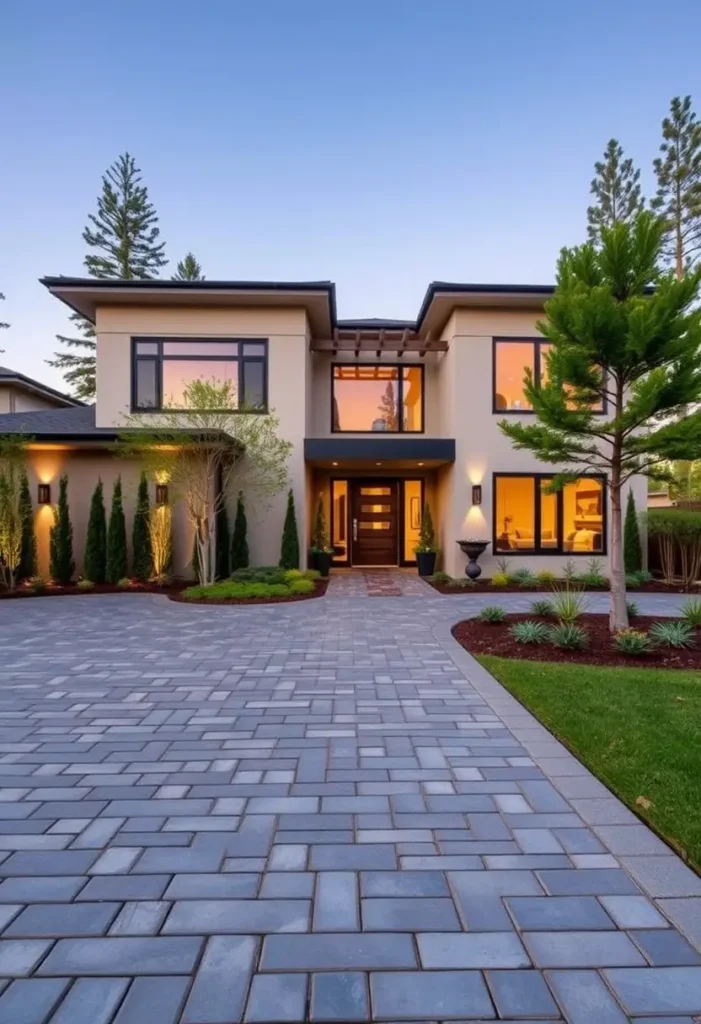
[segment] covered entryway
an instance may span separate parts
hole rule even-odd
[[[351,564],[357,566],[396,566],[399,561],[399,513],[398,488],[396,480],[350,480],[352,525],[351,534]]]

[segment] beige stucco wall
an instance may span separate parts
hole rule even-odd
[[[59,403],[8,384],[0,382],[0,414],[25,412],[56,408]]]
[[[135,502],[141,467],[137,461],[116,456],[106,451],[71,450],[58,446],[32,447],[28,452],[30,491],[34,505],[34,521],[37,540],[39,572],[49,573],[49,532],[53,522],[52,506],[58,499],[60,477],[65,474],[68,478],[68,499],[73,532],[73,546],[77,577],[82,573],[85,543],[92,495],[99,478],[103,482],[105,506],[109,522],[113,485],[121,475],[129,554],[131,560],[131,534]],[[191,569],[189,564],[192,550],[192,532],[182,508],[177,506],[173,513],[173,570],[176,575],[191,576]],[[50,483],[52,505],[37,505],[37,489],[39,483]],[[151,505],[155,502],[155,485],[150,486]]]
[[[529,451],[516,451],[497,425],[504,414],[492,413],[492,337],[540,337],[536,324],[540,313],[492,309],[456,310],[443,332],[450,344],[449,351],[439,357],[438,385],[443,432],[456,440],[456,465],[439,473],[438,501],[441,508],[442,566],[450,575],[463,575],[466,562],[456,543],[459,538],[492,539],[493,502],[492,477],[493,472],[552,472],[554,467],[540,463]],[[559,570],[570,557],[584,564],[590,555],[575,553],[560,555],[505,555],[512,567]],[[646,481],[641,477],[631,483],[638,509],[643,510],[646,504]],[[480,561],[485,577],[495,571],[497,558],[490,547]],[[482,484],[482,503],[479,507],[471,505],[472,484]],[[523,422],[532,421],[532,416],[523,415]]]
[[[269,343],[268,376],[269,405],[279,420],[279,436],[294,445],[288,464],[289,481],[294,493],[300,539],[308,534],[303,443],[307,424],[307,372],[309,365],[307,316],[303,309],[152,307],[109,306],[99,308],[97,316],[97,402],[96,421],[98,426],[119,426],[128,421],[131,390],[131,337],[138,336],[267,338]],[[251,564],[274,564],[279,560],[281,539],[287,496],[285,491],[268,500],[255,500],[249,494],[247,504]],[[303,560],[306,556],[306,547],[302,543]]]

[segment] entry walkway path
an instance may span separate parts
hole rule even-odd
[[[257,608],[189,607],[153,595],[46,598],[0,605],[0,1024],[230,1024],[237,1021],[570,1021],[672,1020],[689,1024],[701,1007],[701,882],[686,867],[453,642],[449,626],[488,601],[478,596],[442,597],[416,579],[416,596],[370,598],[334,585],[325,599]],[[670,614],[676,599],[652,595],[635,598],[645,612]],[[503,594],[500,603],[522,609],[530,599]]]

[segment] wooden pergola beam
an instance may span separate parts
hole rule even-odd
[[[361,338],[359,342],[357,338],[313,339],[310,344],[310,351],[337,353],[342,352],[369,352],[376,353],[378,349],[378,339]],[[448,351],[449,346],[447,341],[410,338],[403,342],[401,338],[394,340],[385,338],[381,352],[386,353],[395,353],[399,356],[404,353],[418,353],[422,355],[428,352],[443,352]]]

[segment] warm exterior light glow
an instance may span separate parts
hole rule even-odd
[[[472,486],[472,504],[476,506],[481,505],[482,501],[482,486],[478,484]]]
[[[338,466],[338,462],[334,461],[333,463],[332,461],[332,466],[336,467]]]
[[[171,475],[170,470],[166,469],[158,469],[155,474],[156,483],[160,485],[167,484],[169,481]]]
[[[38,486],[38,503],[41,505],[49,505],[51,502],[51,491],[50,484],[46,483],[40,483]]]

